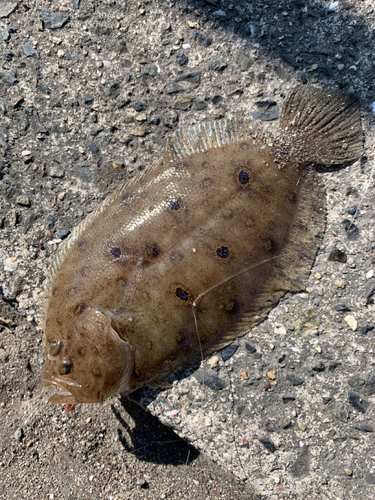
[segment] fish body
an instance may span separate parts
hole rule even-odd
[[[72,404],[102,401],[113,394],[131,391],[164,378],[170,372],[222,347],[246,329],[260,321],[287,290],[302,290],[317,251],[325,220],[324,195],[314,170],[305,168],[309,164],[340,164],[357,159],[362,151],[362,132],[357,102],[350,97],[299,86],[292,90],[284,105],[279,132],[271,137],[256,123],[225,120],[180,130],[169,143],[164,157],[115,191],[75,230],[59,251],[45,286],[42,316],[46,361],[42,371],[43,384],[60,387],[50,402]]]

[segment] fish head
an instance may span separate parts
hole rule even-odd
[[[42,368],[42,380],[44,386],[54,385],[59,389],[48,401],[53,404],[64,404],[73,405],[81,403],[101,403],[111,395],[130,391],[130,380],[134,363],[133,349],[130,344],[121,339],[115,328],[112,320],[107,313],[92,308],[77,311],[70,320],[62,327],[53,328],[52,323],[47,320],[46,324],[44,341],[45,355],[45,363]]]

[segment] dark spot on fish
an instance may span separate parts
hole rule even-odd
[[[217,253],[218,257],[223,258],[227,258],[229,255],[229,251],[228,247],[223,246],[217,249]]]
[[[87,244],[87,241],[85,240],[81,240],[78,244],[79,251],[80,250],[84,250]]]
[[[88,276],[90,271],[90,267],[88,266],[83,266],[82,268],[78,269],[77,273],[78,272],[82,277],[84,277]]]
[[[119,248],[115,247],[113,247],[112,249],[111,247],[111,252],[114,257],[119,258],[121,255],[121,250]]]
[[[183,289],[179,287],[177,287],[175,292],[177,297],[181,300],[186,301],[189,299],[189,294]]]
[[[172,201],[171,200],[170,205],[171,210],[179,210],[180,208],[180,203],[177,201]]]
[[[239,174],[238,175],[238,179],[240,183],[240,184],[244,185],[248,183],[250,179],[248,172],[244,171],[246,170],[241,170]]]
[[[152,250],[153,257],[154,255],[155,257],[158,256],[159,252],[159,250],[157,246],[154,246]]]

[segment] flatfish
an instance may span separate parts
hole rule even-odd
[[[144,385],[160,383],[171,372],[188,366],[225,345],[261,320],[286,292],[303,290],[318,248],[325,223],[325,194],[320,185],[315,165],[341,165],[359,158],[363,150],[363,134],[358,103],[352,96],[301,85],[293,88],[285,100],[278,130],[271,134],[254,121],[238,120],[221,120],[182,129],[169,139],[164,157],[119,187],[73,231],[70,237],[61,245],[44,286],[41,319],[44,332],[45,363],[42,369],[43,384],[57,386],[57,391],[49,400],[54,404],[100,403],[114,394],[131,392]]]

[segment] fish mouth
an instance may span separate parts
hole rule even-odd
[[[49,403],[56,405],[63,404],[69,404],[74,405],[82,402],[73,394],[66,389],[66,388],[59,384],[59,378],[51,376],[51,379],[43,379],[43,386],[51,386],[51,385],[55,386],[57,390],[49,399]],[[64,385],[68,384],[72,386],[81,387],[81,385],[77,383],[70,381],[68,382],[64,379]]]

